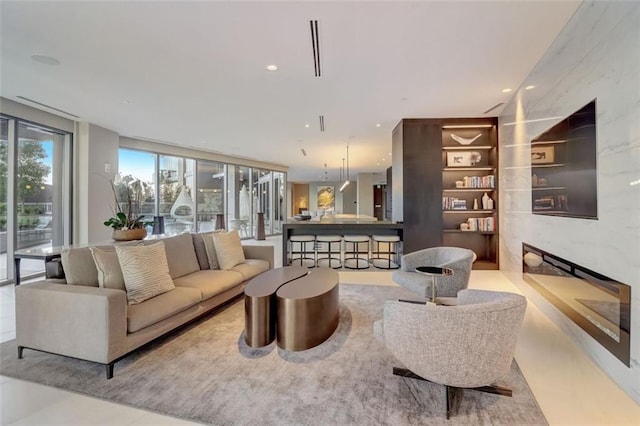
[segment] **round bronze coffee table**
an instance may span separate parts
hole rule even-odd
[[[339,275],[335,270],[322,267],[311,270],[308,274],[282,286],[277,291],[277,345],[283,349],[295,351],[305,350],[321,344],[332,335],[339,323]]]

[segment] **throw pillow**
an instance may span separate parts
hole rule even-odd
[[[206,234],[202,234],[202,239],[206,253],[209,265],[209,269],[215,270],[220,268],[218,261],[216,249],[214,244],[214,240],[213,233],[208,233]]]
[[[217,258],[220,269],[225,270],[229,270],[237,265],[245,262],[244,252],[242,247],[240,238],[237,230],[233,230],[226,233],[219,233],[213,234],[213,240]]]
[[[98,272],[98,279],[99,287],[113,289],[126,290],[124,279],[116,251],[114,247],[106,248],[91,247],[90,249]]]
[[[80,248],[65,248],[61,254],[61,260],[67,284],[72,285],[81,285],[98,287],[98,282],[97,271],[90,251],[88,247]]]
[[[164,244],[161,240],[159,243],[146,246],[136,246],[132,247],[120,246],[116,246],[115,248],[122,272],[127,293],[128,304],[132,305],[140,303],[150,298],[174,289],[175,287],[170,275]]]

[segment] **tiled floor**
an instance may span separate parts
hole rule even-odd
[[[538,402],[551,425],[640,425],[640,408],[612,381],[531,302],[527,310],[516,352],[516,358]],[[184,425],[193,423],[44,386],[0,376],[0,425]],[[500,271],[473,271],[469,287],[521,293]],[[15,337],[14,311],[14,286],[0,287],[0,300],[2,328],[2,342]],[[393,285],[390,272],[346,272],[340,271],[341,283],[352,284]],[[273,244],[268,240],[262,244]]]

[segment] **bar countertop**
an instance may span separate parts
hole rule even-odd
[[[287,254],[288,240],[293,235],[365,235],[369,236],[374,235],[397,235],[403,241],[403,223],[387,221],[377,221],[350,219],[346,220],[336,219],[331,220],[317,221],[288,221],[282,224],[283,252],[283,266],[288,264]]]

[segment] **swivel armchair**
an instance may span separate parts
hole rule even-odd
[[[458,293],[458,303],[455,307],[430,304],[419,304],[403,301],[386,301],[384,308],[384,319],[374,323],[374,332],[393,356],[407,368],[393,368],[393,375],[429,381],[446,386],[446,415],[448,420],[450,412],[451,391],[456,388],[464,388],[507,396],[512,396],[511,390],[493,384],[508,374],[511,366],[518,334],[526,309],[526,298],[512,293],[465,289]]]
[[[449,268],[453,270],[453,276],[439,277],[437,283],[437,297],[455,297],[459,290],[466,289],[468,285],[472,264],[475,256],[473,251],[457,247],[434,247],[416,251],[402,256],[401,261],[401,268],[393,272],[392,277],[393,281],[421,296],[428,297],[431,293],[432,280],[428,277],[414,271],[418,266],[432,266]]]

